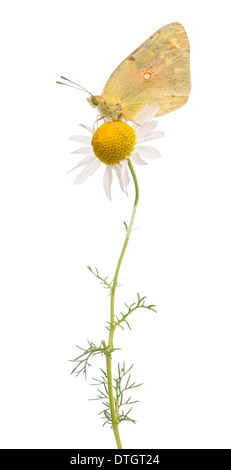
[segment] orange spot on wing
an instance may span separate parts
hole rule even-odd
[[[145,82],[146,80],[146,82],[151,80],[153,75],[153,72],[145,70],[146,69],[142,69],[140,73],[141,77]]]

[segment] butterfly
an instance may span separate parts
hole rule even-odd
[[[113,72],[106,83],[101,95],[93,95],[84,88],[63,77],[62,78],[76,85],[91,95],[88,99],[89,104],[98,109],[101,118],[108,118],[113,121],[124,120],[131,121],[140,110],[147,104],[158,103],[159,109],[156,116],[160,116],[178,109],[186,103],[189,97],[191,88],[190,69],[190,51],[188,38],[184,28],[180,23],[174,22],[163,27],[156,32],[151,36],[124,60]]]

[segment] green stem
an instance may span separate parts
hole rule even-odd
[[[119,259],[117,265],[113,282],[111,294],[110,324],[110,329],[108,343],[108,350],[110,351],[113,347],[113,339],[115,330],[114,323],[114,313],[115,295],[118,278],[119,273],[122,262],[128,243],[133,225],[137,207],[139,198],[139,190],[137,178],[132,164],[130,159],[128,159],[128,165],[134,181],[135,189],[135,199],[132,213],[131,218],[129,225],[126,230],[126,236]],[[117,405],[116,401],[113,395],[112,368],[112,364],[111,353],[106,358],[107,369],[108,385],[108,390],[109,396],[112,425],[118,449],[122,449],[122,446],[118,430],[118,426]]]

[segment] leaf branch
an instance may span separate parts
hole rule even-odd
[[[131,330],[131,328],[129,322],[127,321],[127,317],[133,313],[136,310],[140,308],[144,308],[152,311],[156,313],[155,309],[156,305],[150,304],[151,305],[146,305],[146,296],[140,297],[139,293],[137,293],[137,302],[132,303],[130,306],[125,303],[124,304],[127,309],[127,313],[120,312],[120,319],[119,317],[115,315],[115,317],[113,325],[109,322],[107,322],[108,326],[106,326],[106,327],[109,331],[112,326],[115,330],[117,326],[120,326],[123,330],[124,328],[121,324],[125,322],[129,329]]]

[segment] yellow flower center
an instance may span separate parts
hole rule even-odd
[[[125,159],[130,156],[135,146],[136,140],[136,135],[134,129],[125,122],[117,121],[112,122],[107,122],[99,127],[95,132],[92,139],[92,146],[95,154],[98,159],[102,162],[107,165],[117,165],[121,161]]]

